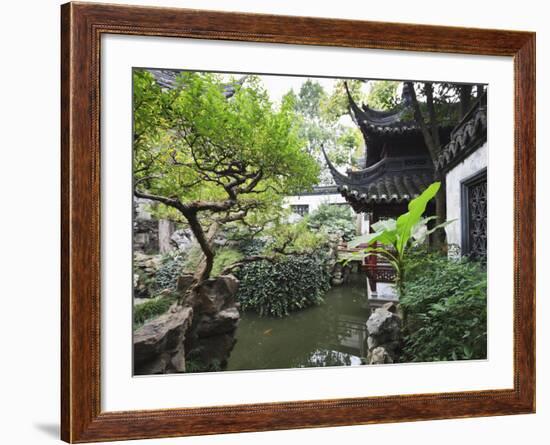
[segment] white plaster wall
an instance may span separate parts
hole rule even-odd
[[[337,193],[338,194],[312,195],[302,195],[290,196],[285,198],[285,206],[296,205],[309,205],[309,211],[310,213],[316,209],[322,204],[333,204],[346,203],[345,199],[343,198],[341,194]]]
[[[487,142],[485,144],[469,156],[462,162],[449,171],[446,177],[446,194],[447,220],[457,220],[446,227],[447,237],[448,244],[457,244],[462,250],[461,229],[461,181],[473,175],[483,169],[487,167]]]
[[[324,195],[298,195],[286,197],[283,204],[286,208],[292,205],[309,205],[309,213],[310,213],[317,209],[322,204],[345,204],[346,201],[341,194],[326,194]],[[368,220],[364,220],[364,214],[357,214],[357,225],[359,233],[363,234],[367,232],[369,228]],[[351,206],[349,211],[352,211]]]

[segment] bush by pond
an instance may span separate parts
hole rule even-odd
[[[177,297],[173,294],[168,294],[163,296],[151,299],[143,303],[134,306],[133,317],[134,329],[142,325],[147,321],[152,319],[166,312],[175,301]]]
[[[186,255],[182,252],[177,251],[175,252],[170,252],[162,257],[161,264],[155,276],[155,287],[157,290],[170,289],[175,289],[178,277],[181,275],[184,265],[187,260]]]
[[[236,274],[240,282],[237,298],[243,311],[254,311],[263,316],[284,317],[295,311],[314,305],[319,304],[323,301],[323,297],[330,287],[330,275],[328,269],[328,257],[320,253],[313,255],[291,255],[276,262],[260,261],[248,264],[241,268]]]
[[[216,255],[214,259],[213,267],[211,275],[216,276],[220,275],[224,269],[228,266],[237,262],[242,259],[243,255],[241,252],[236,249],[231,248],[227,247],[223,247],[216,251]]]
[[[176,286],[178,278],[183,272],[194,273],[198,267],[202,254],[200,247],[194,244],[188,251],[182,252],[178,251],[165,254],[161,260],[160,266],[154,277],[154,284],[153,288],[156,292],[166,289],[174,290]],[[217,248],[212,271],[212,276],[216,276],[220,274],[225,267],[240,260],[244,255],[236,249],[227,247]]]
[[[405,292],[400,301],[404,312],[406,321],[405,332],[405,349],[406,361],[436,361],[470,359],[485,359],[487,354],[487,283],[486,272],[482,265],[465,259],[450,260],[445,256],[436,254],[416,253],[409,261],[406,274]]]
[[[307,217],[307,222],[310,227],[315,230],[324,230],[330,234],[337,234],[342,237],[344,241],[348,241],[355,237],[356,233],[356,228],[354,214],[348,205],[322,204]]]

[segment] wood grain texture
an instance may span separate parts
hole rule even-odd
[[[535,404],[535,34],[526,32],[492,30],[295,17],[94,4],[69,3],[62,6],[61,85],[62,202],[61,285],[62,372],[61,379],[61,436],[66,442],[83,442],[329,426],[526,413],[534,412]],[[102,33],[163,36],[277,43],[509,56],[514,57],[515,77],[515,163],[514,314],[514,389],[504,390],[343,399],[215,407],[123,412],[100,412],[100,147],[99,142],[100,84],[99,80],[100,38]]]

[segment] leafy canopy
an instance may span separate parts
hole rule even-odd
[[[343,125],[335,114],[327,111],[333,95],[329,96],[319,82],[308,78],[301,86],[297,94],[291,89],[287,94],[287,98],[294,102],[297,115],[296,123],[299,129],[299,135],[307,141],[307,151],[316,158],[318,163],[322,166],[320,182],[325,185],[333,182],[332,176],[327,166],[321,151],[321,146],[325,149],[334,164],[340,166],[354,165],[361,153],[362,138],[360,132],[357,128]]]
[[[346,80],[340,79],[335,84],[332,94],[322,103],[322,112],[325,118],[330,121],[336,121],[342,116],[349,113],[349,102],[345,87],[347,85],[351,95],[357,103],[364,102],[365,100],[365,95],[362,90],[364,83],[363,81],[351,79]]]
[[[310,228],[315,231],[325,231],[329,234],[336,234],[345,241],[351,240],[356,235],[356,226],[354,214],[348,205],[339,205],[323,203],[310,214],[306,218],[307,223]]]
[[[368,95],[367,104],[372,108],[382,110],[390,110],[396,107],[400,103],[397,91],[399,85],[399,81],[383,80],[372,82],[371,88]]]
[[[244,180],[232,190],[240,192],[238,208],[248,207],[258,209],[281,201],[283,195],[303,191],[316,183],[319,172],[318,163],[304,150],[305,142],[298,134],[294,104],[290,97],[284,99],[278,109],[273,106],[258,77],[250,76],[243,82],[230,81],[229,85],[218,75],[209,73],[183,72],[178,76],[176,89],[162,89],[152,75],[145,70],[134,70],[134,166],[136,189],[152,194],[178,199],[182,202],[215,201],[234,199],[227,191],[236,179]],[[226,97],[228,85],[235,91],[230,98]]]

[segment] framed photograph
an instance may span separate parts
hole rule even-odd
[[[62,8],[62,278],[62,439],[70,443],[531,413],[535,412],[535,33],[523,32],[67,2]]]

